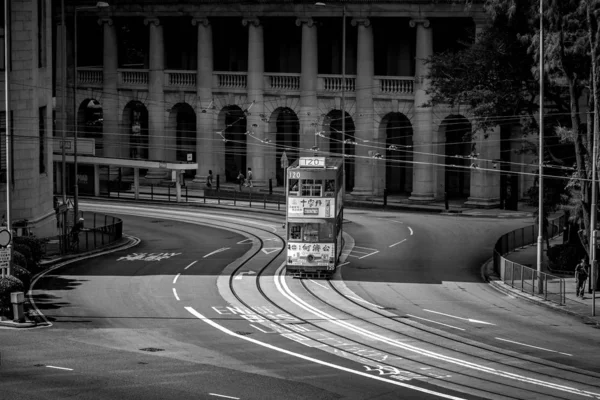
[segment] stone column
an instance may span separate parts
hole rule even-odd
[[[483,208],[492,208],[500,205],[500,174],[499,167],[494,170],[492,161],[500,159],[500,148],[499,144],[501,138],[500,127],[496,126],[491,131],[485,132],[477,131],[473,137],[473,141],[475,145],[474,151],[477,155],[477,159],[472,160],[470,195],[465,205],[470,207]]]
[[[249,132],[247,139],[247,167],[251,167],[253,172],[253,181],[255,186],[263,186],[267,183],[269,178],[275,179],[275,147],[267,149],[269,145],[262,142],[267,139],[268,127],[261,119],[260,114],[264,114],[264,52],[263,29],[258,18],[249,18],[242,21],[243,25],[248,27],[248,61],[247,84],[247,107],[253,106],[247,111],[247,128]]]
[[[432,165],[432,158],[429,154],[433,152],[433,109],[426,105],[431,98],[425,93],[431,83],[425,77],[428,72],[428,68],[423,61],[433,53],[433,43],[429,19],[412,19],[409,26],[417,28],[416,41],[415,82],[413,129],[413,145],[417,152],[413,156],[413,189],[410,200],[415,201],[434,201],[434,169]]]
[[[318,109],[317,89],[318,73],[318,62],[317,27],[312,18],[309,17],[305,18],[297,18],[296,25],[302,27],[301,60],[300,95],[300,110],[298,115],[300,124],[300,149],[310,149],[315,145],[315,138],[317,143],[323,141],[314,134],[322,129],[322,123]],[[312,151],[300,151],[300,156],[312,156]]]
[[[164,52],[163,29],[158,18],[148,18],[143,21],[149,27],[149,35],[150,39],[149,50],[149,66],[148,107],[149,129],[149,159],[155,161],[165,161],[165,118],[164,73]],[[167,177],[167,171],[162,170],[150,169],[146,175],[146,179],[159,180]]]
[[[197,35],[197,96],[196,139],[196,160],[198,163],[198,168],[193,182],[206,182],[206,176],[211,169],[215,178],[214,184],[216,187],[216,167],[214,153],[214,144],[217,137],[214,132],[214,108],[212,87],[213,71],[213,61],[212,30],[210,22],[207,18],[196,18],[192,20],[192,24],[198,26]]]
[[[124,156],[121,150],[123,143],[127,143],[127,138],[120,139],[118,119],[119,114],[118,105],[117,71],[118,65],[118,43],[116,29],[111,18],[101,18],[97,22],[103,26],[103,94],[102,102],[103,120],[103,156],[120,158]]]
[[[372,142],[374,138],[373,119],[374,112],[373,101],[373,89],[374,69],[373,36],[371,24],[369,19],[364,18],[351,20],[352,26],[358,26],[356,95],[356,129],[355,134],[357,138],[355,148],[355,167],[354,186],[352,195],[357,196],[372,195],[374,190],[374,176],[375,170],[368,151],[373,150],[361,144],[365,140]]]

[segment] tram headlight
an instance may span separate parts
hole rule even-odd
[[[307,256],[307,261],[309,262],[313,262],[314,260],[314,256],[311,254]]]

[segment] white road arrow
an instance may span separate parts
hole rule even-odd
[[[268,255],[281,249],[282,248],[262,248],[262,252],[263,252]]]
[[[495,325],[495,324],[487,322],[468,318],[464,318],[443,313],[431,310],[425,309],[423,310],[425,311],[442,315],[453,318],[467,321],[473,323],[483,324],[490,325]]]
[[[254,275],[257,273],[253,271],[245,271],[247,272],[242,272],[237,275],[234,279],[239,280],[243,278],[243,275],[247,274],[248,275]]]

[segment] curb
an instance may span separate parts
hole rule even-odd
[[[25,313],[29,314],[28,321],[21,323],[8,320],[6,321],[0,321],[0,326],[11,328],[24,328],[47,327],[52,325],[45,317],[42,312],[38,309],[32,297],[33,288],[38,279],[44,275],[61,267],[80,260],[93,257],[98,255],[102,255],[107,252],[112,252],[133,247],[140,243],[140,239],[130,236],[124,235],[125,240],[121,239],[117,242],[85,253],[81,253],[63,258],[44,262],[43,260],[40,264],[46,266],[46,269],[38,273],[31,278],[31,283],[27,293],[26,309]],[[43,322],[38,321],[40,318]]]
[[[493,258],[489,258],[481,267],[481,275],[484,281],[488,283],[494,289],[505,294],[514,296],[540,306],[545,307],[554,311],[580,318],[585,324],[592,326],[600,327],[600,322],[593,319],[588,316],[575,312],[566,308],[544,300],[532,295],[522,292],[507,285],[500,281],[500,277],[495,274],[492,269]]]

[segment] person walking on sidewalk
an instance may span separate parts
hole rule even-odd
[[[589,270],[586,258],[582,258],[581,262],[577,264],[575,268],[576,290],[576,295],[577,297],[581,296],[582,300],[584,297],[585,287],[585,283],[588,277],[588,272]]]
[[[246,180],[244,175],[240,169],[237,178],[239,186],[239,190],[240,192],[242,191],[242,187],[245,186],[245,182]]]
[[[253,187],[253,177],[252,170],[249,166],[248,168],[247,171],[247,186],[252,187]]]

